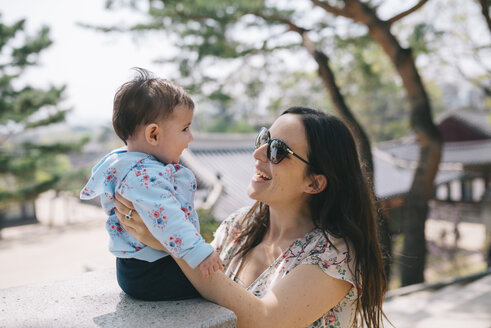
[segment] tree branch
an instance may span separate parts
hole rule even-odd
[[[322,8],[326,11],[336,16],[341,16],[349,18],[351,18],[346,8],[347,7],[341,8],[332,6],[323,1],[317,0],[312,0],[311,2],[316,6]]]
[[[312,57],[316,58],[315,57],[315,45],[310,39],[307,34],[309,30],[298,25],[294,23],[289,19],[282,16],[276,15],[266,15],[258,12],[254,12],[253,14],[266,20],[272,21],[276,21],[284,24],[288,26],[288,30],[298,33],[302,39],[302,43]]]
[[[416,5],[409,9],[400,13],[397,15],[387,20],[388,24],[390,25],[399,20],[409,15],[423,6],[429,0],[420,0]]]
[[[256,11],[251,11],[250,14],[254,15],[263,19],[267,21],[274,21],[287,25],[290,31],[293,31],[299,33],[300,35],[305,32],[308,32],[308,30],[295,24],[289,19],[285,17],[278,15],[269,15]]]
[[[485,19],[489,30],[491,33],[491,20],[489,12],[488,1],[486,0],[479,0],[479,2],[481,6],[481,12]]]
[[[329,58],[325,53],[318,49],[313,41],[308,36],[308,30],[294,23],[290,19],[276,15],[265,15],[261,13],[254,14],[266,20],[272,20],[283,23],[288,26],[289,30],[297,33],[301,36],[303,45],[309,54],[311,55],[318,65],[318,72],[328,93],[336,111],[341,118],[350,125],[357,141],[361,156],[366,164],[367,173],[371,181],[373,181],[373,161],[369,139],[365,132],[354,116],[347,104],[336,82],[334,73],[329,66]]]

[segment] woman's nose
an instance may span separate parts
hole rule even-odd
[[[268,144],[264,144],[259,147],[253,152],[253,158],[260,161],[267,162],[267,150]]]

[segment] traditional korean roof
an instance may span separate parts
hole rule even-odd
[[[397,165],[397,162],[392,160],[387,154],[376,149],[373,152],[374,167],[375,193],[378,198],[383,199],[392,198],[406,194],[410,189],[414,173],[414,168]],[[440,170],[435,179],[435,185],[443,184],[462,177],[465,174],[460,170]]]
[[[435,120],[443,135],[445,141],[443,145],[441,164],[440,169],[449,170],[462,170],[465,165],[491,165],[491,115],[485,113],[468,110],[456,110],[446,112],[441,115]],[[380,143],[376,146],[379,153],[385,153],[385,158],[388,159],[398,166],[405,167],[414,168],[419,158],[419,145],[414,135],[410,135],[403,138],[386,142]]]
[[[189,146],[189,149],[194,153],[212,151],[224,151],[243,150],[254,151],[254,142],[257,135],[256,133],[241,134],[223,133],[197,133],[194,140]]]
[[[477,111],[469,109],[461,109],[455,110],[447,111],[438,116],[435,121],[438,126],[443,126],[447,122],[452,120],[457,121],[466,126],[474,130],[484,138],[491,138],[491,114],[485,113],[481,111]]]
[[[255,134],[195,134],[195,139],[188,149],[184,152],[181,158],[183,164],[189,167],[195,174],[197,178],[199,188],[213,188],[213,185],[221,184],[223,188],[213,207],[213,214],[217,219],[222,220],[234,211],[244,206],[251,205],[254,201],[249,198],[247,192],[247,188],[254,171],[254,161],[252,155],[254,147]],[[201,197],[208,197],[209,192],[203,192]],[[197,198],[201,195],[198,193]]]
[[[197,202],[202,204],[209,200],[212,189],[219,190],[219,195],[213,201],[213,214],[217,219],[222,220],[228,215],[240,207],[250,205],[254,202],[247,196],[247,188],[254,171],[254,161],[252,155],[254,150],[253,146],[255,135],[245,134],[196,134],[194,142],[190,144],[190,148],[183,153],[181,159],[196,175],[201,192],[197,192]],[[375,185],[375,192],[378,198],[384,199],[404,195],[410,188],[414,172],[414,168],[399,165],[387,153],[374,149]],[[461,170],[439,171],[435,182],[436,186],[461,177],[463,174]],[[222,189],[217,188],[217,183]]]
[[[449,167],[453,164],[455,168],[464,165],[491,164],[491,139],[485,139],[483,140],[459,142],[444,143],[443,148],[441,163]],[[419,145],[414,137],[408,137],[383,143],[377,145],[377,149],[388,154],[394,161],[399,161],[400,165],[411,166],[411,163],[417,162],[419,158]]]

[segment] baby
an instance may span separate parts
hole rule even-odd
[[[80,199],[90,199],[100,196],[102,205],[108,216],[106,228],[110,236],[109,250],[117,257],[116,262],[117,279],[122,290],[129,295],[144,300],[174,300],[200,296],[184,275],[176,263],[169,254],[151,248],[135,239],[122,228],[115,214],[113,199],[117,192],[133,203],[136,211],[150,231],[173,256],[184,259],[191,268],[199,267],[205,278],[222,266],[221,260],[211,245],[207,244],[199,233],[199,221],[193,204],[196,187],[196,181],[193,172],[179,164],[179,156],[193,139],[190,129],[193,116],[194,104],[192,100],[181,87],[167,80],[153,77],[146,70],[138,69],[138,75],[132,80],[122,85],[117,91],[114,99],[113,126],[116,133],[127,145],[108,154],[93,168],[91,178],[81,192]],[[126,214],[126,219],[131,219],[132,211]]]

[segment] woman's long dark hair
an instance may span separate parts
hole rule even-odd
[[[309,205],[314,224],[324,232],[329,241],[328,234],[345,240],[354,264],[352,271],[358,294],[355,324],[360,320],[362,325],[372,328],[381,326],[383,314],[382,305],[387,286],[378,235],[373,190],[362,169],[353,137],[349,129],[340,119],[317,110],[301,107],[292,107],[281,113],[300,115],[304,125],[309,146],[308,160],[311,164],[308,168],[307,174],[324,174],[327,179],[327,187],[320,193],[311,196]],[[253,248],[261,242],[269,226],[269,206],[257,201],[245,217],[244,222],[248,222],[239,237],[245,239],[245,243],[237,252],[237,256],[244,256]]]

